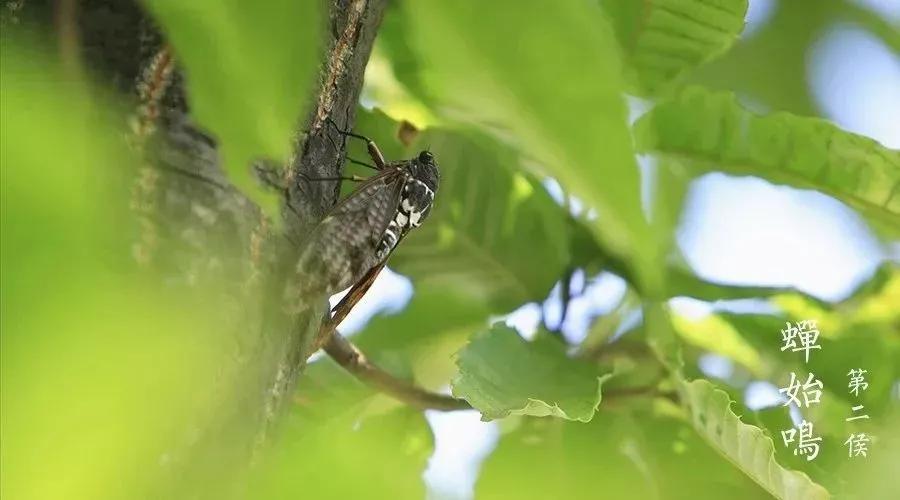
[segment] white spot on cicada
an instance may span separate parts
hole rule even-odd
[[[411,212],[409,216],[410,225],[414,227],[418,227],[420,224],[421,214],[422,216],[421,212]]]

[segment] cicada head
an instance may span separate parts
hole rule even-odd
[[[433,193],[437,192],[440,181],[440,171],[434,156],[430,151],[425,150],[421,152],[412,163],[411,172],[414,178],[424,183]]]
[[[396,219],[398,226],[407,230],[420,225],[429,214],[440,182],[440,171],[433,155],[428,151],[422,151],[417,157],[408,161],[406,166],[408,177],[404,187],[399,208]]]

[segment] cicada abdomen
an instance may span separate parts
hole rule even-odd
[[[384,163],[380,152],[370,140],[366,139],[378,173],[362,182],[351,194],[334,206],[313,230],[303,244],[293,277],[286,290],[285,300],[295,309],[303,309],[308,301],[340,292],[360,280],[369,270],[384,263],[409,231],[423,223],[429,214],[440,182],[440,172],[434,156],[426,150],[412,159]]]

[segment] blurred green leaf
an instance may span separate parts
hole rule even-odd
[[[858,329],[871,325],[889,328],[900,323],[900,310],[896,306],[900,301],[900,267],[892,263],[884,263],[868,281],[861,284],[849,297],[834,305],[823,304],[804,295],[795,293],[782,293],[771,297],[771,302],[792,318],[814,318],[825,337],[836,338],[847,336],[852,337]],[[885,333],[885,339],[889,338],[891,334]]]
[[[668,294],[673,297],[682,296],[707,301],[720,301],[760,298],[767,298],[785,294],[801,295],[816,303],[824,303],[804,293],[789,287],[745,286],[737,284],[726,284],[709,281],[699,277],[685,265],[675,265],[669,267],[667,277]]]
[[[627,289],[621,300],[615,307],[595,321],[591,326],[584,339],[579,346],[579,352],[583,353],[594,352],[602,350],[607,343],[612,339],[627,317],[639,312],[641,304],[639,296],[633,290]]]
[[[486,459],[476,487],[476,499],[548,499],[646,498],[651,499],[723,498],[747,500],[763,498],[764,492],[715,453],[682,420],[657,415],[644,411],[620,412],[599,412],[589,424],[554,419],[527,418],[513,431],[503,435],[496,450]]]
[[[599,413],[590,424],[555,419],[527,418],[512,432],[502,435],[498,447],[486,460],[476,486],[475,497],[481,499],[542,499],[555,498],[571,500],[582,499],[638,497],[643,498],[659,498],[657,478],[651,477],[641,456],[634,456],[633,448],[637,448],[634,430],[630,428],[627,417]]]
[[[852,26],[872,33],[896,54],[900,54],[900,32],[896,24],[864,3],[853,0],[781,0],[769,2],[770,15],[759,20],[756,32],[745,36],[725,55],[699,68],[690,79],[705,86],[732,91],[767,109],[786,111],[802,115],[824,115],[820,102],[812,95],[809,74],[810,56],[827,33],[835,28]]]
[[[896,275],[881,291],[862,296],[856,296],[837,305],[832,309],[824,309],[797,296],[776,297],[773,302],[784,310],[786,317],[729,314],[723,313],[718,316],[733,325],[761,353],[779,361],[775,365],[785,374],[791,370],[807,370],[816,374],[835,395],[833,400],[848,406],[852,400],[864,403],[874,416],[888,410],[892,403],[891,395],[895,381],[900,377],[900,339],[898,326],[900,318],[896,305],[900,299],[900,275]],[[786,321],[795,322],[807,319],[816,319],[820,336],[818,342],[822,347],[812,354],[808,363],[802,360],[785,360],[780,348],[782,344],[780,332],[785,326]],[[868,369],[869,389],[856,399],[846,389],[848,381],[847,373],[854,368]],[[842,418],[836,422],[822,422],[830,426],[844,429]]]
[[[422,73],[418,58],[408,43],[410,18],[404,15],[398,2],[389,2],[367,66],[361,102],[369,100],[395,120],[405,120],[420,128],[426,128],[440,122],[425,102],[429,94],[421,81]]]
[[[647,341],[659,361],[670,371],[677,372],[683,367],[684,363],[681,343],[676,335],[668,306],[664,303],[659,301],[645,301],[642,308],[643,321],[646,326]]]
[[[603,374],[591,363],[576,360],[567,356],[563,345],[556,339],[541,335],[532,342],[525,341],[511,327],[495,326],[493,328],[475,335],[470,342],[456,357],[460,372],[451,385],[453,394],[466,400],[482,413],[484,421],[515,415],[552,416],[584,422],[590,421],[601,399],[601,385],[611,374]]]
[[[842,460],[831,472],[832,476],[842,479],[841,489],[835,493],[848,498],[871,499],[891,498],[896,495],[897,486],[895,481],[897,458],[900,454],[900,428],[897,424],[900,420],[900,408],[895,399],[893,411],[879,424],[866,429],[867,434],[873,438],[873,442],[870,446],[868,456],[848,457],[848,449],[842,446],[840,451]],[[849,435],[842,436],[842,443]]]
[[[883,147],[873,140],[844,131],[827,121],[782,113],[760,116],[742,108],[731,93],[713,93],[698,87],[691,87],[674,99],[660,104],[636,123],[635,132],[639,150],[674,156],[703,170],[718,170],[745,175],[755,175],[780,183],[822,191],[854,207],[871,220],[900,235],[900,196],[895,188],[900,182],[900,152]]]
[[[425,496],[425,484],[421,477],[433,448],[431,432],[422,412],[405,406],[378,407],[375,391],[363,385],[340,367],[327,359],[309,366],[296,397],[297,402],[279,431],[279,436],[255,469],[250,491],[244,498],[329,498],[420,499]]]
[[[445,288],[463,291],[492,305],[496,310],[504,312],[526,302],[544,298],[569,262],[570,216],[553,201],[541,185],[531,177],[515,171],[516,157],[507,149],[489,140],[473,141],[449,134],[433,133],[423,137],[421,142],[428,141],[443,169],[442,184],[429,223],[410,235],[392,262],[399,272],[409,275],[417,285],[436,289]]]
[[[738,37],[743,28],[748,5],[748,0],[656,0],[641,2],[630,0],[601,0],[601,5],[610,17],[627,63],[626,79],[637,94],[655,94],[665,90],[678,82],[693,69],[727,51]]]
[[[710,315],[700,319],[692,319],[678,315],[672,315],[672,324],[681,339],[707,351],[719,354],[740,363],[758,377],[762,371],[762,362],[759,354],[740,334],[733,326],[715,315]]]
[[[681,381],[681,392],[691,413],[691,420],[695,429],[709,444],[773,496],[780,499],[825,499],[830,498],[828,491],[812,481],[803,473],[785,469],[774,460],[775,451],[773,441],[758,428],[744,423],[730,409],[731,401],[725,392],[717,389],[706,380],[696,380],[691,382]]]
[[[216,137],[226,172],[234,183],[263,207],[273,217],[278,209],[277,198],[263,191],[254,178],[250,166],[251,161],[264,157],[279,163],[287,160],[295,133],[310,104],[307,100],[318,69],[321,41],[319,28],[324,21],[320,2],[281,0],[260,5],[239,0],[218,1],[214,0],[144,0],[148,8],[156,16],[174,47],[177,62],[185,67],[192,115]]]
[[[820,325],[819,349],[815,350],[807,363],[801,353],[792,353],[780,351],[783,344],[780,331],[784,328],[786,320],[793,322],[814,317],[789,315],[785,317],[753,314],[717,313],[717,318],[730,324],[759,354],[763,361],[765,379],[780,387],[785,387],[789,382],[791,372],[804,379],[810,372],[825,385],[821,402],[803,409],[804,418],[815,423],[816,433],[836,439],[858,427],[854,423],[845,421],[853,405],[863,403],[875,423],[881,421],[896,403],[892,396],[893,384],[900,375],[900,339],[896,335],[896,327],[891,323],[866,324],[862,323],[846,325],[846,330],[831,331]],[[868,369],[869,389],[856,398],[847,390],[848,378],[847,374],[851,368]],[[816,458],[816,464],[827,470],[828,460]],[[821,481],[826,481],[822,476],[814,476]]]
[[[456,371],[452,355],[463,347],[472,334],[486,327],[491,313],[482,301],[465,294],[442,289],[423,288],[417,290],[408,306],[399,314],[378,316],[372,319],[365,329],[354,337],[354,342],[375,362],[383,365],[398,357],[408,361],[417,384],[432,390],[437,390],[445,386]]]
[[[597,209],[600,216],[590,223],[595,236],[608,243],[616,255],[626,256],[650,289],[659,289],[655,245],[641,210],[638,175],[626,122],[626,111],[621,92],[620,69],[613,35],[599,6],[578,0],[555,1],[552,10],[540,3],[511,1],[469,2],[411,1],[404,3],[402,13],[410,18],[408,43],[418,57],[422,87],[429,89],[428,103],[440,117],[466,127],[477,124],[536,159],[527,165],[535,171],[553,176],[569,191]],[[515,27],[500,32],[498,26]]]
[[[652,163],[647,170],[653,181],[652,192],[651,226],[655,233],[660,255],[666,255],[670,254],[675,244],[676,229],[680,220],[685,199],[693,177],[691,172],[678,161],[670,158],[661,158]]]
[[[768,300],[775,305],[796,317],[814,317],[827,321],[838,321],[842,314],[836,311],[856,310],[862,302],[866,303],[866,308],[853,314],[864,315],[873,319],[893,316],[896,312],[890,305],[892,300],[900,300],[900,274],[896,270],[894,264],[888,262],[881,265],[871,277],[857,285],[847,298],[838,302],[827,302],[790,287],[747,286],[718,283],[701,278],[688,269],[686,264],[674,264],[669,267],[667,277],[669,295],[673,297],[683,296],[711,302],[759,298]],[[874,294],[882,298],[876,300],[867,300]]]
[[[239,340],[225,327],[226,317],[202,288],[181,295],[159,289],[157,275],[135,269],[130,250],[130,236],[135,225],[129,206],[129,193],[138,161],[130,155],[121,139],[121,124],[109,120],[114,105],[99,91],[67,77],[54,64],[40,56],[42,45],[2,40],[0,167],[2,174],[0,320],[0,460],[3,464],[0,497],[22,499],[97,499],[165,497],[185,479],[182,466],[186,457],[198,458],[198,449],[192,446],[205,434],[197,430],[214,426],[232,380],[231,347]]]

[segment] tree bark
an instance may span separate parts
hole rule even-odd
[[[295,151],[285,171],[274,179],[284,197],[283,232],[276,232],[258,208],[229,183],[220,168],[215,140],[192,123],[184,75],[177,66],[177,46],[173,76],[160,97],[155,133],[145,139],[145,165],[137,166],[131,207],[140,224],[134,231],[135,255],[159,276],[168,293],[188,295],[215,290],[216,303],[232,332],[223,333],[223,342],[234,343],[223,358],[221,380],[209,390],[221,393],[215,415],[189,424],[166,450],[169,472],[161,491],[211,498],[234,492],[232,481],[223,481],[223,475],[245,473],[247,465],[277,430],[278,417],[285,413],[327,307],[326,298],[303,313],[292,315],[282,307],[282,290],[299,253],[298,244],[338,199],[339,193],[334,183],[307,183],[300,174],[312,177],[339,177],[344,161],[343,139],[333,127],[323,126],[330,117],[342,128],[352,128],[366,65],[387,0],[326,0],[329,6],[328,35],[318,89],[310,99],[312,111],[305,121],[299,115]],[[70,57],[72,40],[77,40],[83,70],[92,78],[131,97],[138,107],[138,85],[166,43],[138,3],[128,0],[82,0],[73,8],[72,2],[25,2],[3,11],[3,24],[33,24],[56,33],[61,58]],[[74,19],[59,19],[61,8],[74,13]],[[60,29],[60,22],[73,24]]]

